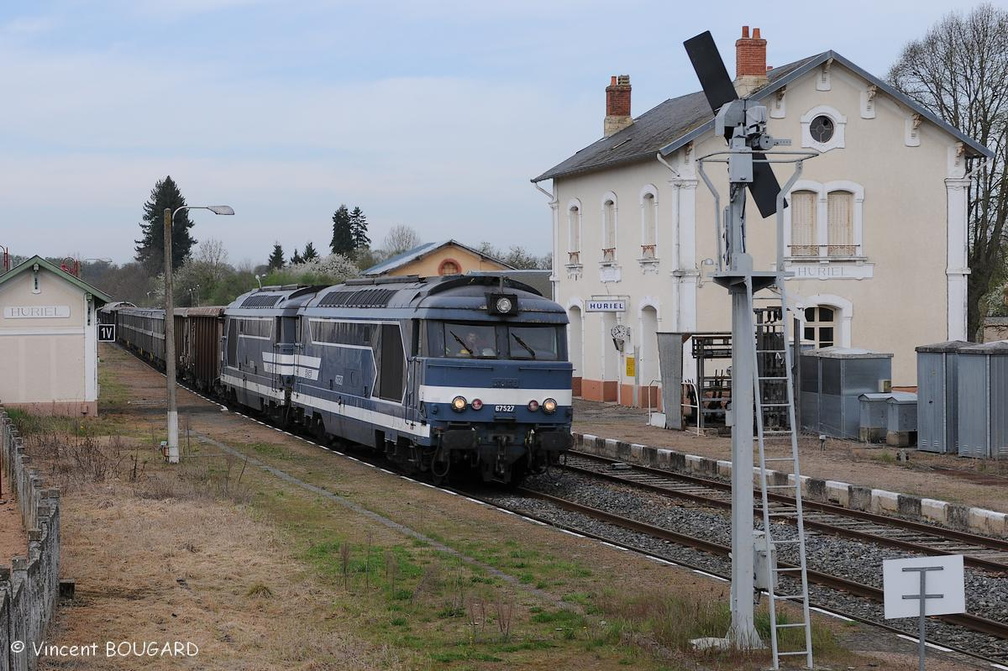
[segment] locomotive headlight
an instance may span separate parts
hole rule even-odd
[[[467,401],[464,397],[460,395],[453,398],[451,405],[452,409],[457,412],[461,412],[465,410],[467,406]]]
[[[539,402],[533,399],[528,403],[527,407],[529,411],[534,412],[536,412],[539,408]]]
[[[557,403],[555,399],[551,398],[548,398],[543,401],[542,406],[543,411],[547,414],[551,414],[555,412],[557,408]]]
[[[510,314],[513,308],[513,303],[511,298],[507,296],[501,296],[496,299],[495,306],[496,312],[503,314]]]
[[[479,410],[483,407],[483,402],[479,399],[474,399],[471,404],[470,407],[474,410],[478,411]]]

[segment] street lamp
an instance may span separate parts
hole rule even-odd
[[[176,368],[172,271],[172,222],[175,215],[184,210],[205,209],[217,215],[234,215],[234,210],[228,205],[216,205],[212,206],[183,206],[176,209],[165,208],[164,213],[165,290],[165,354],[168,406],[167,417],[168,433],[166,457],[169,464],[179,463],[177,398],[176,391]]]

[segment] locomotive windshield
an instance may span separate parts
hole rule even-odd
[[[495,330],[493,326],[453,323],[444,323],[445,356],[452,357],[484,357],[495,358],[497,354]]]
[[[508,333],[509,353],[510,358],[515,359],[558,360],[557,328],[553,326],[507,326]]]
[[[428,355],[455,358],[484,358],[542,360],[558,360],[563,358],[561,347],[562,330],[554,325],[500,325],[445,322],[435,324],[431,334],[431,345]],[[444,348],[437,348],[434,343],[439,339]]]

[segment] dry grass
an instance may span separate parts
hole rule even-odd
[[[397,654],[330,626],[325,614],[332,599],[303,571],[281,570],[297,566],[281,538],[239,506],[207,505],[201,500],[137,498],[110,486],[97,486],[86,493],[91,505],[76,497],[64,512],[64,544],[80,551],[67,554],[63,574],[77,578],[77,596],[72,606],[60,611],[58,636],[67,640],[120,641],[189,641],[199,646],[198,668],[293,669],[322,669],[338,662],[351,664],[347,668],[412,668]],[[145,669],[179,669],[178,659],[145,660]],[[106,667],[93,660],[81,668],[122,668],[121,661],[108,660]],[[124,540],[131,549],[123,555]]]
[[[169,467],[157,456],[157,435],[149,430],[142,407],[119,400],[119,422],[106,413],[106,437],[79,438],[81,447],[42,446],[50,472],[69,488],[63,499],[64,576],[77,580],[77,599],[60,609],[52,641],[64,644],[113,641],[190,641],[200,647],[197,658],[93,659],[47,659],[39,669],[279,669],[417,670],[542,669],[759,669],[768,666],[767,653],[696,654],[685,644],[687,638],[725,631],[723,607],[728,587],[584,540],[566,536],[349,462],[262,427],[223,414],[183,393],[179,403],[190,438],[181,467]],[[907,658],[881,664],[839,651],[817,662],[838,668],[908,669]],[[129,368],[130,398],[157,397],[137,385],[156,387],[164,381],[124,358],[114,365]],[[325,496],[262,471],[258,459],[337,496]],[[423,534],[417,539],[346,506],[348,501]],[[238,458],[198,438],[205,434],[249,456]],[[697,613],[711,611],[713,624],[702,625]]]

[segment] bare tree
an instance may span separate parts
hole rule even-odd
[[[968,209],[969,235],[968,334],[976,334],[983,324],[982,298],[1004,273],[1008,211],[1008,186],[1004,181],[1008,150],[1008,11],[982,3],[965,16],[959,13],[949,13],[920,40],[909,43],[887,76],[891,84],[948,123],[989,148],[995,155],[977,169]]]
[[[418,233],[412,228],[406,225],[400,224],[393,227],[384,238],[383,247],[385,252],[389,257],[412,249],[420,245],[421,241]]]
[[[485,240],[479,247],[479,251],[484,254],[517,269],[551,269],[552,263],[552,255],[548,253],[542,256],[536,256],[522,247],[517,245],[510,246],[508,251],[504,252]]]
[[[195,260],[207,263],[213,266],[221,266],[228,264],[228,253],[222,241],[216,239],[208,238],[198,244]]]

